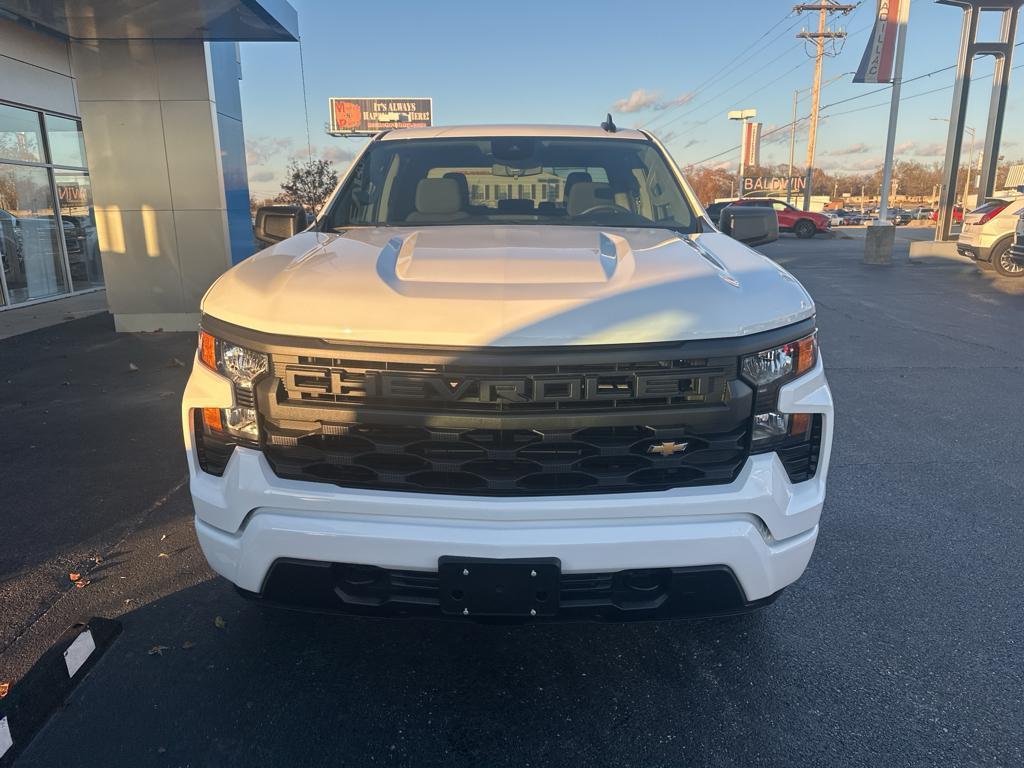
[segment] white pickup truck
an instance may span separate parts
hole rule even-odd
[[[552,126],[475,126],[397,130],[379,135],[368,143],[312,224],[301,210],[276,207],[257,212],[257,236],[272,245],[223,274],[205,295],[196,361],[184,395],[182,416],[198,539],[211,565],[246,595],[266,604],[385,616],[431,616],[519,622],[577,618],[623,620],[731,614],[767,605],[805,570],[818,534],[833,431],[833,405],[817,346],[814,303],[796,278],[746,245],[778,237],[773,213],[729,208],[716,228],[659,142],[645,131],[615,129],[610,120],[600,128]]]

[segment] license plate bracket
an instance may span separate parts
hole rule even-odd
[[[438,560],[440,606],[443,614],[483,617],[528,618],[556,615],[559,603],[560,561],[555,558],[497,559],[444,556]]]

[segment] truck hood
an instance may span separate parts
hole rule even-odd
[[[496,226],[465,225],[353,229],[340,234],[306,232],[258,253],[222,275],[203,298],[202,312],[224,321],[262,332],[329,340],[455,346],[533,346],[638,343],[742,336],[791,324],[815,314],[811,297],[789,273],[749,248],[717,232],[687,236],[656,228],[607,228],[542,225]]]

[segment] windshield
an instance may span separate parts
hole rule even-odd
[[[374,142],[362,157],[324,220],[328,230],[358,226],[425,226],[479,224],[560,224],[605,227],[662,227],[687,232],[695,231],[696,219],[663,155],[649,142],[640,140],[510,137],[482,139],[417,139]]]

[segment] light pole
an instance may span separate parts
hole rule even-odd
[[[968,126],[964,126],[964,131],[970,135],[971,139],[968,162],[966,177],[964,188],[962,195],[961,206],[964,211],[969,207],[967,203],[971,180],[972,169],[973,169],[976,135],[975,128]],[[950,122],[948,118],[933,117],[929,120],[938,121]]]
[[[791,203],[792,185],[797,119],[798,103],[800,94],[813,90],[813,86],[802,89],[794,90],[792,120],[790,127],[790,138],[789,171],[787,181],[787,195],[786,202]],[[844,72],[830,79],[821,85],[821,87],[827,86],[849,75],[854,74],[853,72]]]
[[[743,197],[743,183],[746,167],[746,155],[748,149],[746,145],[747,129],[747,121],[751,118],[756,117],[757,113],[756,109],[733,110],[728,113],[728,120],[740,121],[741,127],[740,159],[738,176],[740,197]]]

